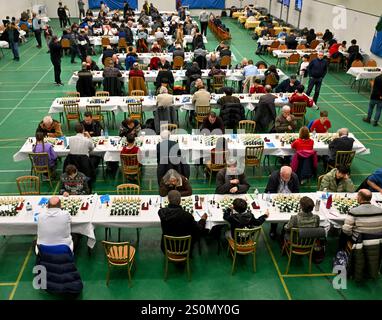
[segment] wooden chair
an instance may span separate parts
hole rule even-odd
[[[80,97],[80,93],[76,91],[73,91],[69,92],[65,92],[65,97],[75,97],[79,98]]]
[[[307,104],[306,102],[294,102],[291,108],[291,114],[295,116],[296,121],[301,120],[302,120],[302,125],[306,124],[305,123],[305,116],[306,112]]]
[[[108,265],[108,269],[106,281],[107,287],[109,284],[111,267],[115,266],[118,267],[126,267],[128,271],[128,277],[129,287],[131,287],[131,272],[134,265],[135,268],[135,256],[136,250],[129,242],[115,243],[116,242],[101,241],[104,247]]]
[[[48,153],[29,153],[28,155],[31,162],[31,174],[33,173],[39,176],[39,177],[45,174],[49,175],[48,176],[48,180],[52,189],[53,189],[51,171],[49,167],[49,157]]]
[[[252,254],[253,258],[253,271],[256,272],[256,254],[258,241],[261,231],[261,227],[257,227],[249,229],[245,228],[236,228],[234,231],[234,239],[230,238],[228,240],[228,245],[229,243],[228,249],[233,259],[231,274],[234,274],[236,263],[237,255],[248,255]]]
[[[140,186],[135,184],[121,184],[117,186],[117,194],[120,195],[139,195],[140,193]]]
[[[92,114],[92,118],[97,121],[104,122],[104,118],[102,114],[102,109],[100,105],[87,105],[86,108],[86,112],[91,112]]]
[[[110,95],[111,94],[107,91],[97,91],[95,94],[96,97],[109,97]]]
[[[69,131],[70,129],[70,121],[75,121],[79,122],[81,118],[80,116],[79,105],[77,104],[64,104],[64,112],[67,123],[67,127]]]
[[[318,178],[317,185],[317,191],[319,191],[321,186],[321,183],[325,175],[324,173],[324,175],[320,175]]]
[[[211,106],[196,106],[195,109],[195,116],[197,127],[198,128],[201,123],[203,123],[204,118],[210,114],[211,110]]]
[[[206,172],[209,176],[209,185],[211,185],[212,176],[214,172],[217,172],[226,167],[226,161],[229,155],[229,151],[228,150],[222,151],[211,150],[211,160],[207,161],[206,164]]]
[[[335,163],[334,166],[328,163],[326,171],[328,172],[331,169],[335,168],[339,165],[342,165],[350,168],[356,152],[354,151],[336,151]]]
[[[297,67],[299,65],[300,59],[300,55],[297,53],[295,53],[285,59],[285,64],[288,70],[289,70],[289,66],[292,65]]]
[[[306,45],[304,44],[300,44],[295,48],[298,50],[302,50],[306,49]]]
[[[282,254],[286,251],[288,258],[288,262],[285,274],[288,274],[290,266],[292,255],[298,255],[300,256],[305,255],[309,255],[309,273],[311,273],[312,265],[312,256],[315,244],[318,239],[317,237],[300,237],[300,228],[291,228],[290,230],[289,239],[284,239],[284,242],[282,250]],[[311,229],[319,229],[317,228],[308,228]]]
[[[40,195],[40,178],[37,176],[23,176],[16,178],[16,181],[17,185],[20,195]]]
[[[181,263],[186,262],[188,279],[190,282],[191,278],[190,263],[191,239],[191,235],[181,237],[177,237],[165,235],[163,235],[164,246],[165,250],[165,259],[164,276],[164,280],[167,281],[168,267],[168,262]]]
[[[286,44],[280,44],[278,48],[276,49],[281,50],[288,50],[288,48]]]
[[[226,76],[224,75],[214,75],[213,78],[212,85],[211,83],[212,91],[216,93],[217,93],[218,90],[224,87],[225,81]]]
[[[231,57],[229,56],[223,56],[220,60],[219,64],[220,64],[221,69],[226,69],[230,68],[231,64]]]
[[[273,41],[269,47],[267,49],[268,53],[272,53],[274,50],[278,50],[278,49],[280,45],[280,41],[276,40],[274,41]]]
[[[126,39],[124,38],[119,38],[118,43],[118,51],[119,53],[121,49],[122,50],[125,52],[129,51],[128,50],[128,46],[126,42]]]
[[[362,61],[360,60],[354,60],[351,65],[351,67],[364,67],[364,65]]]
[[[365,67],[377,67],[377,62],[375,60],[371,59],[367,61]]]
[[[255,167],[259,168],[261,164],[262,157],[264,149],[264,146],[246,146],[245,151],[245,166],[248,167],[252,167],[253,169],[253,176],[255,172]]]
[[[131,92],[131,96],[145,96],[145,92],[142,90],[132,90]]]
[[[138,155],[139,154],[122,154],[120,155],[121,163],[121,167],[123,178],[123,182],[125,182],[125,176],[136,176],[137,178],[138,185],[140,185],[140,183],[141,167],[139,166]]]
[[[184,64],[184,60],[183,57],[179,56],[175,56],[177,57],[174,57],[173,62],[173,70],[177,70],[182,69]]]
[[[62,49],[65,54],[71,49],[70,40],[68,39],[62,39],[61,41],[61,45]]]
[[[320,41],[316,39],[315,39],[311,41],[310,45],[310,49],[316,49],[316,48],[320,43]]]
[[[129,117],[134,120],[138,120],[141,124],[142,123],[143,115],[142,107],[142,103],[141,101],[137,101],[135,102],[127,103]]]
[[[165,123],[160,125],[160,132],[164,131],[166,130],[171,132],[172,133],[178,129],[178,125],[177,124]]]
[[[107,46],[110,46],[111,45],[110,40],[110,38],[108,37],[102,37],[101,40],[101,44],[104,50]]]
[[[340,67],[341,61],[342,60],[341,56],[336,57],[338,58],[330,58],[329,61],[329,67],[333,65],[337,65],[337,72],[338,72]]]
[[[255,121],[251,120],[242,120],[240,121],[239,122],[238,129],[245,130],[246,135],[247,134],[251,133],[255,133],[256,123]]]
[[[318,54],[317,53],[313,53],[309,55],[309,64],[311,62],[318,57]]]

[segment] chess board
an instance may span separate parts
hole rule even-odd
[[[263,140],[259,135],[247,134],[240,137],[241,142],[246,146],[260,146],[264,145],[264,141]]]
[[[0,198],[0,217],[12,217],[17,215],[22,208],[24,204],[24,199],[20,197],[10,197],[12,198],[6,197],[8,198]]]
[[[78,97],[64,97],[59,100],[59,104],[66,105],[72,104],[76,104],[80,102],[80,98]]]
[[[184,210],[189,213],[193,215],[195,210],[195,203],[192,196],[190,197],[185,197],[181,199],[181,204],[180,204],[183,209]],[[164,207],[167,207],[169,203],[168,204],[168,199],[166,198],[163,203]]]
[[[82,199],[78,197],[61,197],[61,206],[62,210],[68,211],[71,216],[76,216],[81,209],[81,207],[83,203]]]
[[[296,195],[278,195],[272,198],[272,206],[277,208],[281,211],[279,212],[290,213],[298,213],[300,210],[300,206],[299,202],[301,197]]]
[[[140,136],[134,141],[136,141],[136,145],[139,147],[141,147],[144,145],[156,145],[161,142],[161,138],[158,136],[152,136],[148,137],[144,136]],[[172,138],[171,140],[173,140]]]
[[[107,102],[111,100],[110,99],[109,97],[94,97],[89,100],[90,105],[91,104],[102,104]]]
[[[333,197],[333,206],[337,209],[340,214],[347,214],[353,208],[358,206],[358,203],[356,199],[354,198],[348,198],[337,195]]]
[[[281,145],[286,144],[291,144],[298,138],[298,134],[289,134],[287,133],[280,137],[280,142],[283,144]]]
[[[204,145],[205,146],[215,146],[218,139],[220,137],[218,136],[210,135],[212,136],[208,136],[200,137],[202,145],[203,143]]]
[[[110,215],[113,216],[138,216],[140,212],[141,208],[141,199],[138,197],[120,196],[122,197],[117,197],[112,200],[110,211]]]
[[[331,142],[336,138],[338,138],[338,135],[334,133],[330,134],[331,133],[328,133],[324,134],[317,134],[315,138],[316,141],[326,143],[324,144],[329,144]]]

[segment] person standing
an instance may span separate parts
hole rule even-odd
[[[51,41],[49,45],[49,48],[51,61],[54,67],[54,70],[55,82],[58,87],[59,85],[63,86],[63,84],[60,77],[61,73],[61,66],[62,48],[57,36],[53,36]]]
[[[313,98],[314,102],[317,104],[318,99],[323,79],[325,76],[327,72],[328,68],[328,64],[326,60],[322,58],[324,58],[324,53],[319,51],[318,56],[318,57],[311,62],[308,66],[309,83],[308,88],[306,93],[309,97],[313,89],[314,86],[315,88],[315,92]]]
[[[382,75],[380,75],[374,79],[374,83],[371,94],[370,99],[368,113],[367,117],[363,118],[363,121],[369,123],[371,122],[372,115],[374,110],[375,105],[376,107],[376,112],[374,117],[373,126],[377,126],[379,121],[382,109]]]
[[[81,0],[78,0],[77,4],[78,2],[79,14],[79,18],[81,21],[82,16],[85,17],[85,12],[84,7],[85,3]]]
[[[57,14],[59,19],[61,29],[66,27],[66,13],[65,9],[62,4],[62,2],[59,2],[59,6],[57,10]]]
[[[64,9],[65,9],[66,21],[65,25],[69,25],[69,26],[71,25],[70,16],[70,12],[67,6],[65,4]]]
[[[206,11],[204,7],[203,9],[199,16],[200,23],[201,29],[201,33],[202,35],[207,36],[207,29],[208,25],[209,15]]]
[[[6,30],[6,37],[9,44],[9,46],[12,50],[14,56],[13,60],[17,61],[21,60],[19,58],[19,49],[18,44],[19,46],[19,32],[14,22],[13,22],[9,24],[8,23]]]
[[[42,47],[41,40],[41,19],[38,18],[36,13],[33,13],[32,25],[33,31],[34,32],[37,43],[38,43],[37,48],[41,48]]]

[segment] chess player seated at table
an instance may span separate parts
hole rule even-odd
[[[53,120],[51,116],[45,116],[41,122],[39,124],[37,129],[36,130],[36,134],[37,132],[41,132],[45,135],[44,136],[57,138],[63,136],[63,133],[61,128],[61,124],[58,120]]]
[[[138,146],[136,146],[135,141],[135,137],[133,134],[129,134],[126,139],[127,145],[123,146],[122,151],[121,149],[121,154],[139,154],[140,152],[140,150]]]
[[[313,121],[312,126],[311,124],[310,130],[311,132],[315,131],[317,133],[327,133],[331,127],[331,123],[329,119],[328,118],[328,111],[324,110],[323,110],[321,111],[320,112],[320,118]]]
[[[237,166],[237,161],[234,159],[228,159],[227,162],[227,167],[221,170],[217,173],[216,180],[216,187],[215,194],[244,194],[248,191],[250,186],[246,179],[245,174]]]
[[[151,47],[150,52],[153,53],[160,53],[162,52],[162,48],[161,47],[158,43],[157,41],[154,41]]]
[[[340,165],[330,171],[323,176],[320,186],[320,191],[327,189],[328,192],[350,192],[348,193],[354,192],[354,185],[352,181],[349,176],[350,174],[350,168],[344,165]]]
[[[289,132],[293,132],[296,130],[297,126],[297,122],[294,117],[295,116],[290,113],[290,106],[286,105],[282,107],[282,112],[276,119],[275,124],[275,128],[276,132],[280,133]]]
[[[192,194],[192,188],[190,183],[188,179],[173,169],[169,169],[165,175],[162,178],[160,182],[159,191],[160,196],[163,197],[167,196],[170,191],[173,190],[177,190],[180,194],[182,197],[191,196]]]
[[[251,85],[250,83],[249,93],[251,94],[255,94],[258,93],[265,94],[266,93],[265,88],[261,83],[261,80],[259,79],[255,76],[253,76],[250,81]]]
[[[70,164],[66,166],[65,171],[61,176],[60,180],[61,180],[60,194],[66,197],[70,195],[85,195],[90,193],[88,182],[89,179],[82,173],[77,170],[76,166]]]
[[[296,91],[298,86],[300,85],[300,83],[297,79],[297,75],[293,74],[292,74],[289,79],[286,79],[284,80],[280,83],[278,85],[275,89],[275,92],[280,93],[280,92],[285,93],[292,93]]]
[[[240,228],[251,228],[262,225],[268,217],[269,213],[268,211],[264,214],[259,217],[260,218],[255,218],[247,204],[246,200],[238,198],[232,202],[232,207],[226,208],[223,212],[223,219],[230,223],[230,229],[226,233],[226,237],[228,241],[233,241],[235,234],[235,229]]]
[[[204,118],[200,129],[202,135],[203,134],[209,135],[212,134],[224,134],[224,124],[222,118],[216,115],[216,113],[212,111],[209,115]]]
[[[36,137],[36,143],[33,148],[32,151],[34,153],[47,153],[49,158],[48,165],[54,177],[55,173],[55,169],[57,160],[57,155],[55,151],[54,150],[53,145],[48,142],[44,142],[44,134],[41,132],[36,132],[35,139]],[[46,172],[43,177],[48,177]]]
[[[306,102],[307,106],[308,107],[312,107],[314,103],[313,99],[309,98],[304,92],[305,88],[303,85],[298,85],[300,86],[297,86],[296,90],[289,98],[289,102],[292,104],[296,102]]]
[[[119,129],[119,136],[122,137],[126,137],[129,135],[133,135],[136,137],[141,129],[141,125],[139,121],[135,119],[136,120],[134,120],[130,118],[127,118],[121,122],[121,125]]]
[[[164,240],[163,235],[179,237],[191,235],[191,254],[194,243],[200,238],[202,232],[205,228],[207,218],[207,214],[204,214],[198,222],[195,221],[193,215],[183,209],[181,205],[181,194],[176,190],[171,190],[168,194],[168,201],[169,203],[167,207],[161,208],[158,212],[161,222],[162,233],[161,242],[161,249],[164,254]]]

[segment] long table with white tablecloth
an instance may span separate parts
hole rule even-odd
[[[240,81],[244,80],[243,72],[242,69],[237,69],[233,70],[229,69],[224,71],[226,71],[226,81]],[[154,82],[158,74],[158,70],[143,70],[146,82]],[[186,70],[172,70],[175,81],[180,81],[187,80],[186,74]],[[93,79],[94,82],[101,82],[103,79],[103,71],[92,71]],[[74,72],[68,82],[69,85],[76,84],[78,77],[77,72]],[[121,71],[122,74],[121,81],[128,82],[129,78],[129,71],[125,71]],[[210,79],[212,78],[208,75],[210,71],[209,69],[202,69],[202,79]],[[288,78],[288,77],[282,70],[278,69],[278,73],[280,77],[280,82]],[[264,74],[266,70],[264,69],[258,69],[259,73],[257,76],[260,80],[265,78]]]
[[[202,135],[195,132],[192,134],[175,134],[171,135],[171,140],[177,141],[184,157],[188,163],[199,163],[200,158],[209,159],[211,149],[215,147],[216,141],[219,137],[225,137],[228,142],[228,148],[233,156],[239,158],[244,158],[246,146],[253,145],[264,145],[264,155],[283,156],[289,156],[295,153],[290,143],[299,134],[236,134],[214,135]],[[103,137],[92,137],[95,147],[92,153],[104,157],[104,161],[119,161],[120,157],[120,152],[125,142],[123,138],[112,136],[107,138]],[[160,135],[143,135],[136,138],[136,144],[141,149],[140,160],[143,165],[157,165],[156,145],[161,141]],[[314,149],[320,155],[328,155],[329,151],[328,144],[333,138],[337,137],[336,134],[317,134],[314,138]],[[49,138],[48,141],[52,143],[58,156],[63,157],[69,154],[70,150],[70,137],[65,137],[65,139],[57,138]],[[35,137],[29,137],[19,151],[13,155],[14,161],[28,160],[28,154],[32,152],[35,141]],[[369,154],[370,150],[365,147],[353,134],[348,135],[354,138],[353,150],[358,154]],[[184,130],[177,132],[184,133]]]
[[[332,206],[327,209],[327,201],[322,192],[283,195],[273,194],[218,195],[212,194],[196,195],[182,198],[181,206],[197,220],[206,212],[207,216],[206,228],[210,229],[214,226],[228,223],[223,219],[223,210],[229,206],[234,198],[241,198],[247,201],[249,209],[257,218],[266,212],[270,212],[266,223],[286,223],[292,215],[297,213],[299,199],[303,196],[309,196],[317,205],[313,213],[320,216],[321,226],[328,227],[332,224],[337,226],[341,226],[349,209],[357,205],[355,193],[350,194],[336,193],[332,194]],[[79,233],[88,237],[88,247],[93,248],[96,242],[94,229],[98,226],[107,227],[130,228],[160,227],[160,220],[157,211],[167,205],[167,197],[148,195],[133,196],[107,195],[100,196],[95,195],[87,196],[71,196],[67,198],[69,208],[72,206],[70,202],[80,199],[77,211],[71,209],[72,220],[71,225],[73,233]],[[40,196],[0,197],[0,212],[4,213],[13,212],[10,216],[0,216],[0,235],[33,235],[37,233],[37,223],[39,214],[47,210],[46,204],[50,196],[44,195]],[[378,193],[373,193],[372,203],[381,207],[382,195]],[[31,205],[31,210],[27,211],[27,204]],[[61,197],[62,202],[65,197]]]

